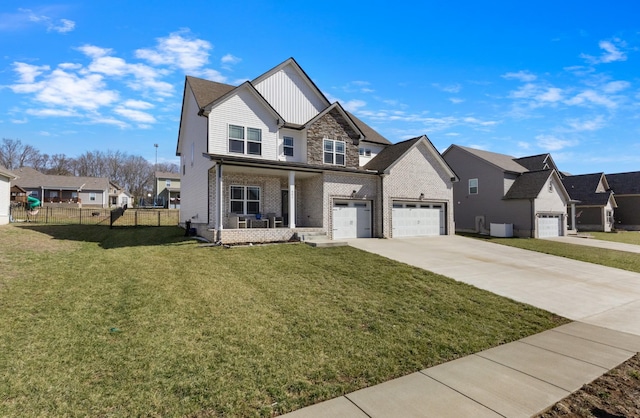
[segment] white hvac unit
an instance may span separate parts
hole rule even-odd
[[[513,237],[513,224],[506,224],[490,223],[490,236],[495,237]]]

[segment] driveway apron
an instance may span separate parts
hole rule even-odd
[[[550,311],[567,318],[619,331],[640,335],[640,274],[516,248],[459,236],[440,236],[436,237],[396,239],[357,239],[348,241],[351,246],[431,271],[500,295]]]

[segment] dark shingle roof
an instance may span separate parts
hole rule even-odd
[[[614,192],[614,193],[619,195],[636,194],[640,194],[640,171],[633,172],[610,174],[606,174],[606,178],[610,187]]]
[[[571,176],[567,176],[562,179],[563,184],[568,192],[571,199],[579,201],[581,205],[590,205],[603,206],[607,204],[610,198],[611,192],[596,192],[601,180],[603,173],[595,173],[589,174]]]
[[[523,173],[527,171],[527,168],[514,161],[514,157],[508,155],[496,153],[478,149],[457,145],[452,145],[452,147],[457,147],[468,152],[469,153],[490,163],[505,171],[517,173]]]
[[[96,177],[64,176],[60,175],[45,175],[30,167],[23,167],[13,172],[19,177],[11,183],[24,188],[39,188],[41,187],[49,189],[56,188],[78,190],[108,190],[109,182],[108,178]]]
[[[511,187],[505,195],[503,199],[532,199],[537,197],[544,186],[547,180],[553,171],[549,170],[540,170],[538,171],[533,171],[525,172],[518,176]]]
[[[543,170],[548,169],[553,169],[558,170],[549,153],[531,156],[527,156],[519,158],[515,158],[514,161],[531,171]]]
[[[201,109],[237,87],[230,85],[207,80],[191,76],[186,76],[187,81],[191,87],[198,105]]]
[[[388,145],[392,143],[385,138],[361,120],[348,111],[347,113],[349,116],[362,132],[364,135],[366,141],[381,144]]]
[[[397,143],[387,147],[384,149],[363,167],[366,170],[384,171],[390,166],[418,141],[423,137],[417,137],[401,142]]]

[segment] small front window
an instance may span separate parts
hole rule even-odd
[[[167,179],[165,184],[167,188],[168,187],[171,187],[171,180],[169,179]]]
[[[229,151],[237,153],[244,153],[244,127],[240,126],[233,125],[229,125]]]
[[[478,194],[478,179],[476,178],[474,179],[470,179],[469,182],[469,193],[470,195],[474,194]]]
[[[285,136],[283,139],[283,152],[285,156],[294,156],[294,138],[292,137]]]
[[[90,201],[96,201],[96,193],[90,193],[89,198]]]
[[[254,128],[247,128],[247,148],[248,154],[261,155],[261,130]]]

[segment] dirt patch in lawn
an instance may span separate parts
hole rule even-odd
[[[583,386],[580,390],[555,404],[552,408],[536,417],[537,418],[580,417],[616,418],[631,417],[640,417],[640,353],[591,383]]]

